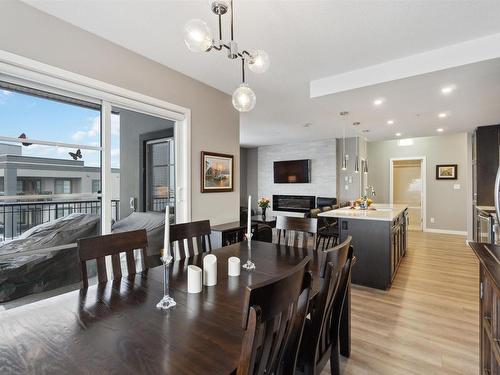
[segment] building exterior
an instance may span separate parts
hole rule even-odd
[[[101,172],[99,167],[91,167],[85,166],[83,161],[27,156],[22,156],[22,146],[6,144],[0,144],[0,241],[5,239],[14,238],[26,230],[34,226],[74,212],[100,213],[100,198],[91,195],[100,192],[100,182]],[[112,199],[117,208],[120,197],[120,169],[112,169]],[[85,196],[67,198],[59,194],[89,194]],[[114,216],[118,220],[118,210]]]

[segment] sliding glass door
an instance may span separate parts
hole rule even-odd
[[[137,213],[150,213],[149,218],[156,213],[163,219],[166,206],[170,206],[171,222],[175,222],[176,203],[175,156],[174,122],[163,118],[113,106],[111,122],[112,126],[111,145],[111,164],[113,173],[118,173],[117,177],[112,179],[111,191],[120,199],[120,221],[135,212],[137,217],[144,216]]]

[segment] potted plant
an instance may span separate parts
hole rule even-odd
[[[269,199],[263,197],[259,199],[258,204],[262,211],[262,217],[265,221],[266,214],[266,210],[269,206],[270,208],[270,203]]]

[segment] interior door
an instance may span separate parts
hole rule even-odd
[[[409,230],[422,230],[422,224],[423,220],[422,213],[422,160],[398,160],[393,162],[393,202],[396,204],[403,204],[408,205]]]

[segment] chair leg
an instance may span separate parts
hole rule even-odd
[[[330,363],[331,375],[340,375],[340,359],[339,346],[337,342],[337,345],[332,344],[332,346],[330,356]]]

